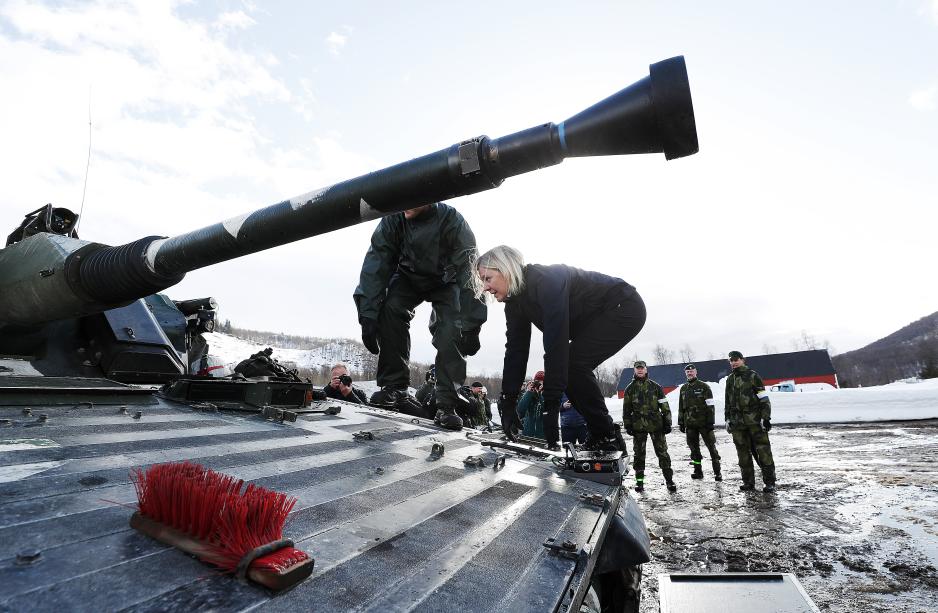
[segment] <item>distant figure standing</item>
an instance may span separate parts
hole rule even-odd
[[[529,382],[526,390],[517,403],[517,413],[522,423],[522,434],[529,437],[544,438],[544,425],[543,418],[544,404],[543,387],[544,371],[538,371],[534,376],[533,380]]]
[[[587,441],[589,431],[585,420],[576,409],[566,395],[564,395],[561,402],[560,424],[561,432],[561,439],[563,443],[583,444]]]
[[[648,378],[646,362],[640,360],[633,363],[634,371],[633,380],[625,387],[623,405],[623,424],[628,434],[633,436],[634,450],[634,466],[636,482],[635,490],[641,492],[644,488],[645,457],[647,438],[651,438],[655,452],[669,492],[677,491],[673,479],[673,473],[665,435],[672,431],[672,417],[666,396],[658,383]]]
[[[703,479],[702,458],[700,447],[700,438],[705,443],[710,455],[715,481],[722,481],[720,456],[717,450],[714,432],[714,423],[715,419],[713,394],[709,385],[697,378],[697,370],[694,364],[687,364],[684,369],[687,382],[680,387],[678,422],[680,431],[686,434],[687,443],[690,449],[693,466],[692,479]]]
[[[737,350],[728,353],[729,363],[733,370],[726,380],[725,401],[725,415],[728,432],[732,434],[734,444],[736,448],[743,482],[739,489],[744,492],[754,490],[755,480],[753,458],[755,458],[761,470],[764,486],[763,491],[770,493],[776,491],[776,477],[774,461],[768,434],[771,429],[771,403],[763,382],[758,374],[746,366],[743,354]]]

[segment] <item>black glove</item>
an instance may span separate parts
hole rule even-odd
[[[634,431],[631,427],[627,427],[625,428],[627,435],[632,436],[634,436]]]
[[[362,333],[362,339],[363,343],[370,353],[377,355],[380,350],[380,345],[378,337],[379,328],[376,320],[368,318],[363,318],[361,321]]]
[[[762,425],[765,432],[769,432],[770,431],[772,426],[769,418],[765,418],[767,419],[762,420]]]
[[[480,349],[479,331],[477,330],[473,332],[462,332],[460,347],[464,355],[469,356],[474,356]]]
[[[672,425],[669,423],[663,425],[663,432],[664,434],[668,434],[672,432]]]
[[[520,428],[520,420],[516,412],[517,396],[507,396],[502,393],[497,404],[497,407],[500,414],[502,429],[509,441],[515,441],[514,431]]]
[[[686,426],[682,424],[680,424],[679,427],[680,432],[682,433],[686,433]]]

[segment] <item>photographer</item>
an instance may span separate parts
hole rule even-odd
[[[335,399],[357,404],[365,404],[366,400],[365,393],[361,390],[354,388],[352,379],[348,373],[347,367],[342,363],[337,363],[331,370],[331,382],[322,388],[328,398]]]
[[[535,375],[533,380],[528,383],[526,390],[517,403],[517,413],[522,422],[522,434],[529,437],[544,438],[543,410],[544,406],[543,387],[544,371],[538,371]]]

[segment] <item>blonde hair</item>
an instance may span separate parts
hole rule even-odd
[[[517,250],[507,245],[499,245],[471,260],[473,274],[470,277],[474,293],[477,298],[490,298],[484,291],[482,282],[478,272],[480,268],[495,270],[503,275],[508,283],[508,297],[518,295],[524,288],[524,256]]]

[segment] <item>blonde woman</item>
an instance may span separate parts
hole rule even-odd
[[[626,451],[624,440],[609,414],[593,371],[601,363],[616,353],[638,334],[644,325],[646,314],[644,303],[635,288],[621,279],[564,265],[525,264],[522,255],[514,248],[502,245],[489,250],[474,261],[474,278],[475,293],[505,304],[507,342],[503,370],[502,393],[498,404],[504,431],[510,440],[518,419],[516,409],[519,387],[526,371],[532,324],[542,331],[544,344],[544,432],[548,448],[559,449],[559,430],[558,419],[561,398],[564,391],[586,420],[589,430],[589,439],[585,447],[590,449]]]

